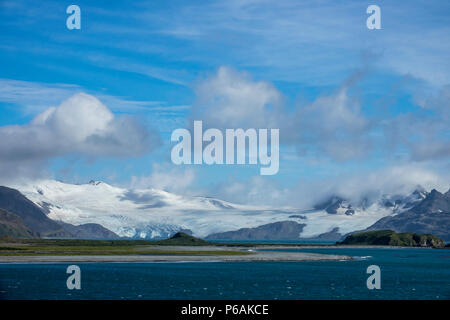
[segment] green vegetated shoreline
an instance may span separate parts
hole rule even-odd
[[[397,233],[391,230],[380,230],[376,231],[357,233],[347,236],[345,240],[336,244],[339,245],[376,245],[402,247],[421,247],[442,248],[446,247],[445,242],[437,236],[430,234],[404,233]]]
[[[161,249],[161,246],[178,246],[195,247],[214,246],[214,244],[205,241],[180,232],[168,239],[159,241],[133,240],[90,240],[68,239],[21,239],[6,237],[0,239],[0,256],[21,256],[44,255],[59,255],[63,256],[84,255],[245,255],[251,252],[227,250],[199,250]]]
[[[423,235],[412,233],[396,233],[390,230],[381,230],[351,234],[345,240],[334,245],[326,244],[291,244],[243,243],[219,243],[209,242],[180,232],[168,239],[158,241],[138,240],[90,240],[68,239],[22,239],[6,237],[0,239],[0,256],[22,256],[45,255],[67,256],[84,255],[233,255],[248,255],[253,253],[245,250],[234,250],[238,247],[245,248],[257,246],[265,246],[302,247],[306,246],[323,247],[333,246],[337,248],[344,245],[392,246],[399,247],[422,247],[441,248],[445,247],[444,241],[433,235]],[[188,251],[178,248],[172,249],[168,246],[184,247],[190,247]],[[211,250],[200,250],[200,247],[210,246]],[[162,249],[165,245],[169,249]],[[192,249],[199,246],[199,250]]]

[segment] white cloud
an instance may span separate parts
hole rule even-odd
[[[351,174],[340,174],[320,180],[316,179],[312,181],[301,179],[293,187],[286,187],[271,178],[256,176],[240,181],[235,179],[217,184],[211,191],[212,195],[232,202],[257,205],[266,205],[279,207],[288,206],[303,209],[308,209],[327,198],[336,195],[350,200],[357,203],[363,200],[377,200],[383,195],[410,195],[419,185],[429,191],[434,188],[445,193],[450,187],[450,174],[442,174],[444,168],[429,169],[426,165],[412,164],[404,164],[402,165],[389,166],[374,171],[358,170]]]
[[[319,156],[321,152],[339,161],[357,159],[365,156],[370,152],[371,144],[369,135],[370,129],[370,121],[362,114],[358,100],[353,98],[348,95],[348,88],[345,86],[337,92],[328,96],[319,97],[312,103],[302,108],[299,108],[296,118],[290,125],[289,133],[301,154],[306,153],[314,153]]]
[[[411,108],[398,113],[388,111],[383,113],[382,108],[375,110],[369,114],[363,112],[362,99],[353,90],[365,75],[367,70],[358,70],[349,77],[334,91],[325,95],[320,95],[312,102],[298,106],[292,111],[285,108],[282,94],[269,82],[253,80],[248,74],[225,67],[220,67],[216,74],[199,82],[196,88],[197,100],[192,109],[191,120],[203,120],[207,127],[226,128],[280,128],[280,143],[286,145],[294,145],[300,155],[307,155],[319,158],[328,157],[336,161],[351,161],[364,159],[375,154],[385,158],[394,158],[402,154],[416,161],[444,159],[450,156],[449,130],[450,126],[450,90],[448,86],[443,87],[438,93],[428,94],[416,92],[415,100],[424,109]]]
[[[196,102],[192,110],[192,116],[193,120],[203,120],[206,126],[218,128],[265,128],[272,127],[277,128],[280,124],[279,115],[282,115],[282,98],[280,93],[272,84],[262,81],[254,81],[248,73],[242,72],[238,72],[230,68],[221,66],[218,70],[216,74],[198,83],[195,91],[197,96]]]
[[[211,195],[220,198],[236,203],[258,205],[288,206],[292,204],[289,198],[290,192],[289,188],[283,188],[273,179],[267,177],[257,176],[253,176],[246,180],[242,181],[234,179],[219,183],[210,191]]]
[[[6,126],[0,127],[0,157],[1,161],[0,172],[2,176],[14,176],[20,173],[38,172],[42,169],[39,165],[46,163],[49,159],[70,154],[76,154],[92,158],[105,156],[126,157],[140,155],[152,150],[159,142],[159,137],[148,130],[141,124],[133,118],[125,116],[117,117],[102,103],[94,96],[79,92],[63,102],[57,107],[51,107],[36,116],[30,123],[23,125]]]
[[[422,109],[398,115],[396,118],[388,119],[384,122],[385,137],[390,146],[394,149],[405,151],[409,154],[410,159],[417,161],[450,159],[450,86],[445,86],[436,93],[420,92],[415,92],[415,101]]]
[[[395,194],[406,195],[412,192],[417,186],[421,186],[429,191],[434,188],[443,191],[447,191],[450,186],[449,174],[444,174],[439,170],[433,170],[424,165],[414,164],[406,164],[404,165],[398,165],[390,166],[367,173],[361,172],[352,176],[341,176],[333,180],[322,183],[322,190],[329,194],[337,194],[343,197],[357,201],[366,198],[376,197],[385,194]]]
[[[371,125],[361,112],[359,102],[355,97],[349,96],[348,89],[355,80],[353,75],[338,91],[326,96],[320,96],[313,102],[292,112],[287,110],[284,106],[282,95],[271,83],[253,80],[247,73],[236,71],[226,67],[220,67],[216,74],[199,83],[196,89],[197,101],[192,110],[191,119],[196,120],[203,120],[207,127],[224,128],[279,128],[281,143],[296,145],[300,153],[312,153],[318,156],[328,155],[337,160],[350,160],[366,156],[370,150],[371,144],[369,136]],[[356,78],[361,75],[358,71]]]

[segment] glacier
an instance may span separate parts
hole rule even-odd
[[[71,184],[53,180],[38,180],[12,186],[44,210],[50,219],[77,225],[88,223],[97,223],[114,232],[121,237],[147,239],[157,239],[166,238],[181,230],[191,231],[194,236],[205,237],[210,234],[235,230],[242,228],[251,228],[270,223],[282,221],[293,221],[306,225],[298,238],[310,238],[330,231],[338,227],[341,234],[364,229],[386,216],[400,212],[398,206],[386,205],[386,198],[374,202],[368,206],[352,207],[352,215],[346,214],[348,207],[337,208],[336,214],[331,214],[322,209],[311,209],[305,210],[288,206],[282,207],[259,206],[238,204],[210,197],[180,195],[157,189],[129,189],[112,185],[99,181],[94,181],[84,184]]]

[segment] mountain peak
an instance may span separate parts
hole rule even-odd
[[[447,196],[441,193],[434,188],[422,201],[410,210],[416,213],[427,213],[446,212],[450,212],[450,202]]]
[[[430,193],[431,194],[435,195],[436,194],[442,194],[440,192],[435,189],[432,189]]]
[[[334,195],[319,203],[314,206],[314,209],[319,210],[324,210],[328,213],[332,214],[336,214],[338,209],[343,206],[343,202],[347,201],[339,196]]]
[[[415,197],[424,199],[426,197],[427,193],[427,192],[422,186],[418,185],[412,193],[411,195]]]
[[[103,181],[90,180],[88,184],[96,186],[97,185],[101,184],[102,182]]]

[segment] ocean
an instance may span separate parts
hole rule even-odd
[[[66,270],[69,263],[56,263],[0,264],[0,299],[450,299],[450,250],[442,249],[398,248],[386,249],[382,248],[364,249],[357,248],[343,249],[316,248],[312,249],[287,249],[282,251],[303,251],[349,255],[357,258],[353,261],[279,262],[207,262],[149,263],[76,263],[81,269],[81,290],[69,290],[66,286],[67,277]],[[366,272],[368,265],[378,265],[381,270],[381,289],[368,290],[365,282],[369,276]]]

